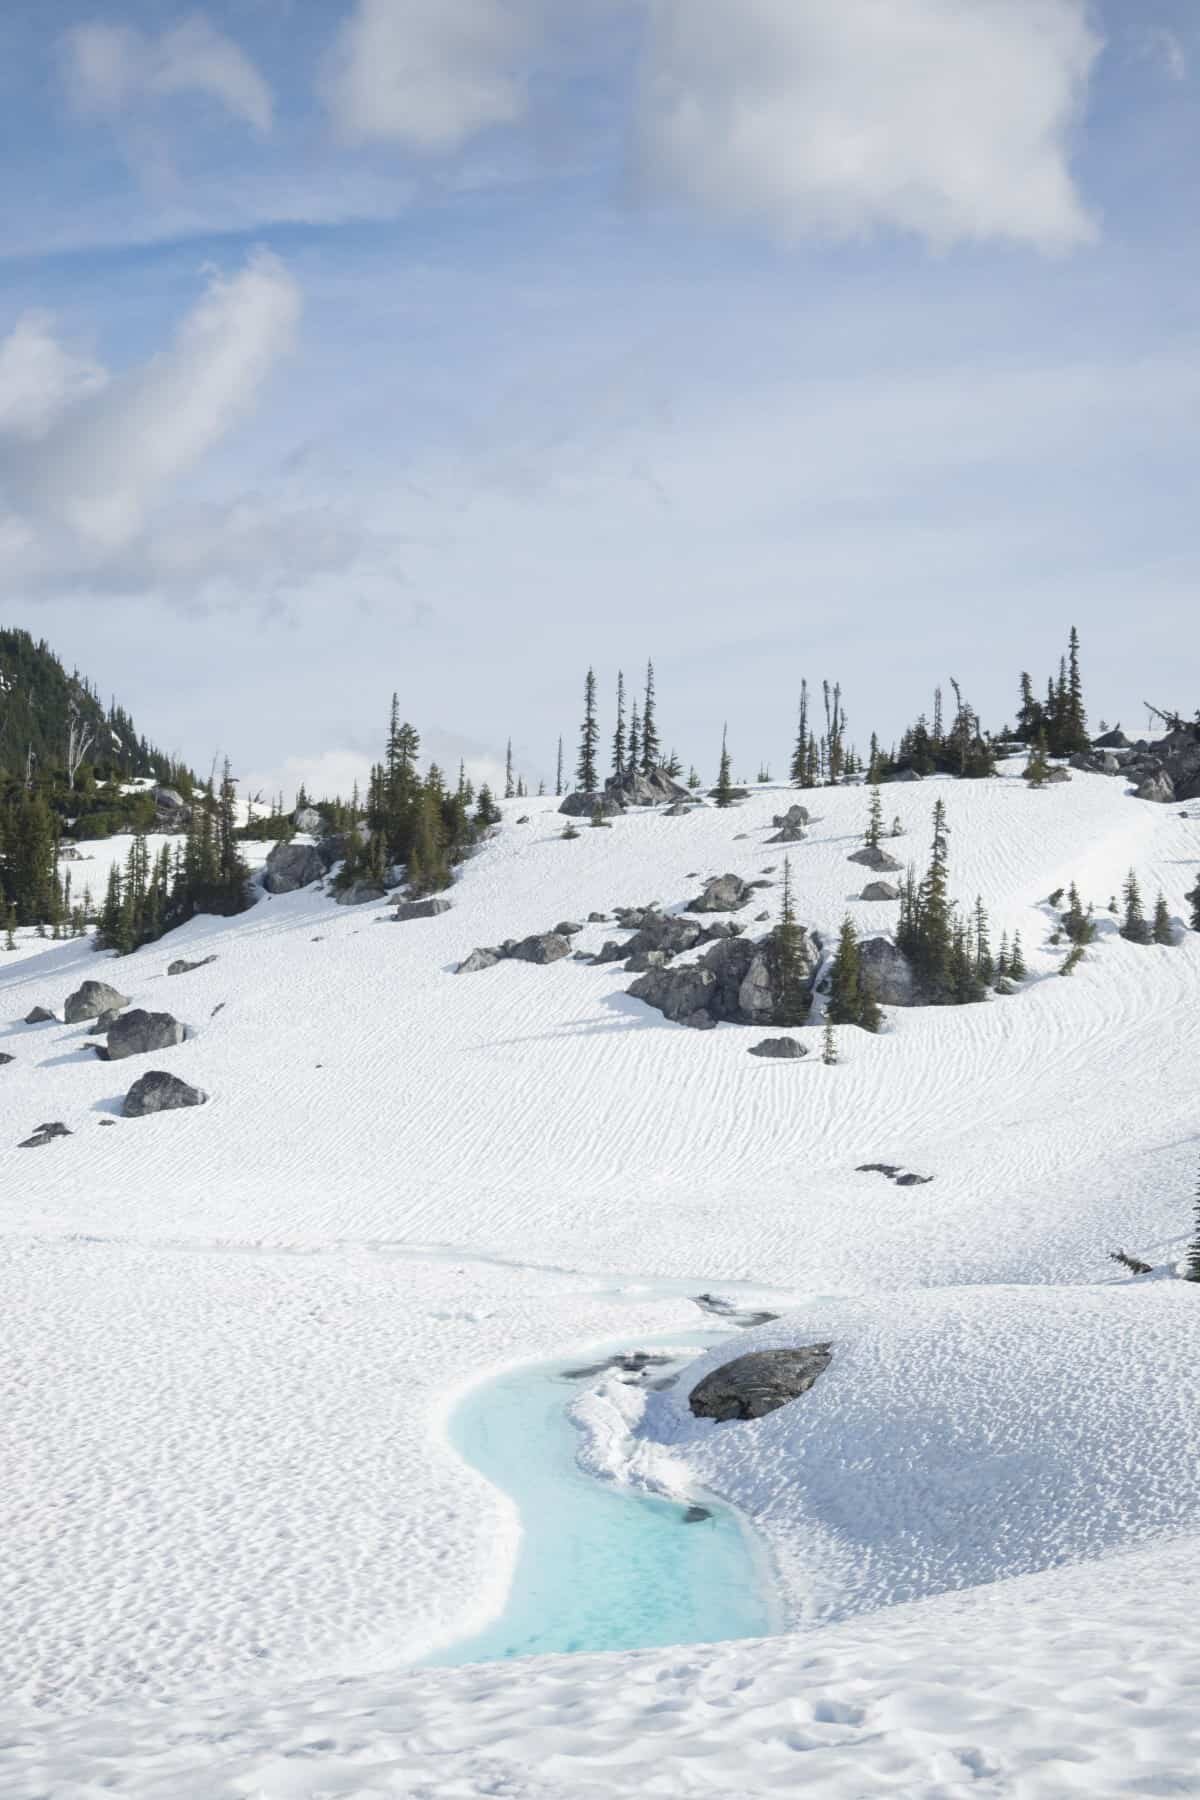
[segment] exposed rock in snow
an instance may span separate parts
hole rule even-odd
[[[113,1061],[174,1047],[184,1042],[186,1037],[186,1028],[170,1014],[136,1009],[121,1015],[108,1031],[107,1044],[109,1059]]]
[[[720,1022],[766,1025],[776,1016],[780,999],[771,937],[757,943],[743,937],[724,937],[715,942],[699,962],[673,968],[652,968],[630,986],[630,995],[661,1011],[673,1022],[703,1029]],[[811,979],[814,958],[802,931],[802,956]]]
[[[368,904],[384,902],[387,898],[386,890],[376,882],[368,879],[357,879],[349,886],[336,892],[335,897],[336,904],[346,907],[353,907]]]
[[[1135,799],[1162,804],[1173,803],[1177,798],[1173,781],[1164,769],[1160,769],[1140,784],[1135,791]]]
[[[810,812],[802,805],[797,803],[790,806],[784,814],[774,815],[772,821],[774,827],[778,828],[807,826],[811,821]]]
[[[847,861],[865,866],[880,872],[896,872],[902,868],[902,864],[879,846],[868,845],[848,856]]]
[[[1072,777],[1069,768],[1063,765],[1057,765],[1050,767],[1045,777],[1045,784],[1062,784],[1070,781]]]
[[[866,884],[859,898],[867,902],[879,902],[894,901],[899,899],[899,891],[894,885],[881,881]]]
[[[280,895],[295,892],[321,880],[326,872],[326,865],[317,847],[311,844],[279,843],[268,856],[263,885],[270,894]]]
[[[495,967],[502,958],[497,951],[485,948],[476,948],[458,966],[455,973],[463,973],[480,972]]]
[[[693,913],[728,912],[740,910],[751,900],[751,889],[737,874],[727,873],[718,877],[713,877],[706,881],[702,893],[695,899],[687,903],[685,911]]]
[[[805,1058],[808,1054],[808,1049],[793,1038],[780,1037],[765,1039],[750,1047],[750,1054],[760,1058],[780,1060],[797,1060]]]
[[[1089,752],[1078,752],[1069,757],[1069,767],[1083,771],[1102,774],[1109,776],[1118,776],[1122,770],[1122,760],[1111,751],[1093,750]]]
[[[832,1344],[824,1343],[790,1349],[773,1349],[747,1353],[710,1373],[690,1391],[688,1404],[693,1416],[723,1422],[760,1419],[808,1392],[832,1361]]]
[[[28,1025],[55,1022],[59,1022],[53,1012],[39,1005],[34,1007],[25,1017],[23,1022]]]
[[[188,961],[184,959],[176,959],[167,966],[166,974],[172,977],[194,972],[215,962],[218,958],[214,954],[195,961]]]
[[[919,1004],[919,999],[914,971],[907,957],[890,938],[881,936],[864,940],[859,946],[860,960],[864,978],[878,1004],[903,1007]]]
[[[25,1148],[42,1147],[56,1139],[72,1135],[68,1128],[61,1122],[42,1123],[29,1138],[21,1141],[18,1147]]]
[[[800,824],[784,824],[767,842],[774,844],[787,844],[798,843],[805,840],[806,834]]]
[[[14,1062],[15,1058],[11,1055],[7,1053],[0,1053],[0,1067],[6,1066]]]
[[[1092,740],[1093,748],[1097,750],[1105,750],[1126,749],[1131,747],[1131,741],[1118,726],[1112,730]]]
[[[124,1116],[132,1118],[147,1116],[159,1112],[203,1105],[207,1102],[207,1095],[172,1074],[162,1071],[149,1071],[140,1077],[126,1094],[123,1105]]]
[[[436,895],[425,899],[404,901],[400,902],[391,917],[395,922],[404,922],[439,917],[452,910],[452,902],[443,896]]]
[[[555,934],[564,937],[572,937],[579,934],[584,930],[584,926],[580,923],[572,921],[562,921],[554,927]]]
[[[511,946],[505,946],[505,958],[540,965],[547,965],[568,956],[571,948],[569,940],[556,933],[545,933],[531,936]]]
[[[99,1014],[95,1021],[95,1028],[99,1031],[106,1033],[109,1028],[118,1021],[124,1008],[112,1007]]]
[[[130,1000],[109,984],[96,980],[87,980],[65,1000],[63,1015],[66,1024],[75,1024],[97,1019],[103,1014],[110,1011],[118,1012],[131,1004]]]
[[[619,815],[624,809],[623,800],[607,791],[577,791],[566,796],[558,809],[560,813],[572,818],[591,818],[597,814],[606,817]]]
[[[293,823],[297,831],[318,838],[326,836],[329,829],[327,820],[318,810],[310,806],[305,806],[297,809],[293,815]]]

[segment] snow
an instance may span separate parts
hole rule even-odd
[[[847,910],[865,931],[887,928],[895,908],[854,901],[865,872],[845,862],[866,824],[862,790],[814,793],[809,840],[786,850],[765,841],[794,794],[759,789],[734,811],[630,817],[564,842],[553,802],[522,800],[462,874],[450,914],[404,925],[313,893],[265,899],[237,921],[205,919],[119,963],[76,941],[0,957],[0,1094],[0,1255],[4,1257],[0,1678],[17,1724],[0,1756],[0,1794],[261,1795],[668,1795],[1195,1793],[1198,1644],[1184,1598],[1200,1525],[1197,1291],[1168,1277],[1188,1235],[1199,1138],[1200,935],[1169,948],[1126,945],[1111,925],[1068,981],[1044,899],[1073,879],[1101,909],[1134,865],[1149,904],[1160,885],[1181,925],[1200,869],[1200,818],[1131,800],[1119,781],[1081,775],[1037,794],[1017,780],[897,785],[884,796],[907,830],[894,849],[924,866],[934,797],[948,805],[953,893],[989,905],[994,935],[1020,928],[1033,979],[1017,996],[973,1008],[893,1013],[881,1038],[840,1031],[841,1060],[787,1064],[752,1059],[745,1028],[689,1033],[628,998],[621,965],[451,971],[471,949],[625,904],[680,905],[725,870],[776,882],[747,913],[776,912],[786,853],[802,921],[830,936]],[[579,1409],[593,1463],[676,1493],[713,1491],[743,1510],[771,1550],[792,1637],[747,1645],[428,1672],[408,1665],[487,1622],[502,1602],[518,1544],[515,1509],[452,1453],[445,1422],[465,1389],[512,1365],[705,1324],[689,1296],[743,1282],[785,1296],[786,1315],[737,1344],[833,1342],[834,1363],[804,1400],[752,1426],[696,1423],[674,1395],[593,1390]],[[55,1007],[89,974],[189,1023],[189,1041],[160,1060],[212,1096],[203,1110],[125,1122],[118,1103],[137,1071],[97,1062],[81,1028],[16,1024],[35,1003]],[[1118,1244],[1156,1266],[1158,1277],[1131,1282],[1107,1259]],[[934,1177],[907,1190],[857,1166],[878,1160]],[[16,1142],[56,1118],[74,1135],[33,1152]],[[170,959],[212,954],[208,968],[167,980]],[[575,943],[597,949],[616,928],[595,924]]]

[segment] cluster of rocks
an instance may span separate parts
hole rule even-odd
[[[191,818],[192,810],[177,791],[163,786],[157,786],[150,791],[155,808],[155,818],[151,829],[158,834],[176,834],[186,832]]]
[[[773,816],[773,824],[776,829],[776,835],[766,841],[776,844],[788,844],[803,841],[805,836],[804,827],[810,823],[810,816],[806,808],[798,804],[793,804],[785,814]]]
[[[740,935],[744,928],[726,920],[705,926],[683,915],[665,914],[656,905],[645,909],[619,910],[616,920],[622,929],[632,930],[633,936],[623,943],[612,940],[606,942],[594,960],[599,964],[622,962],[628,972],[641,973],[666,967],[676,956],[702,945]]]
[[[532,935],[521,940],[505,940],[501,945],[475,949],[458,967],[456,973],[478,972],[494,967],[504,960],[515,960],[544,967],[571,955],[571,938],[583,929],[582,925],[572,921],[564,921],[554,931]]]
[[[881,1173],[899,1187],[914,1187],[920,1185],[928,1185],[935,1178],[905,1171],[901,1166],[878,1162],[857,1165],[856,1172]]]
[[[1200,725],[1180,724],[1154,743],[1144,738],[1132,742],[1119,728],[1096,739],[1090,751],[1077,753],[1070,758],[1071,766],[1086,771],[1121,777],[1132,784],[1137,798],[1163,804],[1200,798]]]
[[[334,867],[345,860],[351,845],[350,833],[329,833],[326,820],[313,808],[298,809],[294,817],[295,828],[314,840],[310,842],[288,841],[278,843],[269,854],[262,884],[266,892],[275,895],[292,893],[324,880]],[[385,888],[375,881],[360,879],[334,894],[338,904],[351,906],[379,902],[387,897]],[[367,841],[370,828],[363,822],[354,828],[361,844]]]
[[[758,1026],[769,1025],[777,1017],[782,997],[776,945],[771,935],[758,942],[732,932],[712,944],[700,960],[676,967],[664,966],[650,968],[631,984],[629,994],[663,1013],[669,1020],[696,1029],[710,1029],[723,1022]],[[805,931],[800,927],[800,960],[810,993],[818,960]]]
[[[632,808],[666,805],[674,816],[691,809],[698,803],[691,791],[659,767],[646,773],[636,770],[609,779],[602,790],[578,791],[566,796],[559,809],[560,813],[572,817],[617,816]]]
[[[397,905],[394,912],[387,917],[393,922],[405,922],[438,917],[452,910],[452,902],[443,896],[435,895],[420,899],[401,900]]]
[[[832,1361],[832,1344],[822,1343],[814,1345],[749,1352],[711,1372],[692,1389],[687,1403],[694,1416],[719,1422],[748,1421],[763,1418],[809,1391]]]

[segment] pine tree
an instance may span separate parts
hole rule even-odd
[[[808,788],[814,785],[811,779],[808,685],[806,680],[802,680],[801,685],[797,734],[790,767],[790,777],[792,784],[799,788]]]
[[[727,746],[727,725],[723,730],[722,745],[719,766],[718,780],[714,792],[715,803],[720,808],[727,808],[733,803],[733,791],[731,775],[731,764]]]
[[[832,1019],[827,1014],[823,1034],[822,1063],[828,1067],[835,1066],[839,1060],[836,1036]]]
[[[1034,748],[1024,771],[1024,778],[1031,788],[1040,788],[1045,785],[1049,777],[1050,770],[1047,758],[1047,746],[1045,730],[1039,729]]]
[[[1191,904],[1191,926],[1194,931],[1200,932],[1200,882],[1189,897]]]
[[[627,766],[631,769],[639,769],[642,751],[641,722],[639,708],[635,700],[631,708],[627,755]]]
[[[827,1008],[827,1021],[833,1024],[855,1025],[871,1032],[878,1032],[883,1021],[880,1010],[864,977],[857,934],[851,919],[847,915],[842,924],[837,949],[830,972],[830,987]]]
[[[479,789],[476,812],[476,823],[481,829],[485,829],[499,822],[501,816],[489,786],[485,781]]]
[[[996,959],[995,972],[995,978],[997,982],[1007,979],[1010,973],[1010,959],[1007,934],[1006,932],[1001,935],[999,952]]]
[[[1164,893],[1160,891],[1157,896],[1153,917],[1152,934],[1154,943],[1160,945],[1172,945],[1174,941],[1171,919]]]
[[[558,739],[557,750],[555,793],[556,797],[562,797],[564,786],[564,755],[563,740],[560,734]]]
[[[1139,885],[1134,871],[1131,867],[1123,887],[1124,915],[1119,935],[1131,942],[1144,945],[1152,942],[1152,930],[1145,918]]]
[[[702,779],[694,766],[690,767],[686,782],[687,787],[693,792],[702,786]],[[1196,927],[1200,930],[1200,924]]]
[[[655,681],[653,663],[648,661],[642,723],[641,771],[648,775],[658,766],[661,756],[661,748],[656,719]]]
[[[509,801],[515,797],[515,789],[512,746],[511,738],[507,740],[506,753],[505,785],[504,798]]]
[[[620,780],[626,772],[626,707],[625,686],[623,672],[619,671],[617,683],[616,722],[612,750],[612,774],[615,780]]]
[[[1069,940],[1075,945],[1085,947],[1093,941],[1095,936],[1095,926],[1090,906],[1085,913],[1076,884],[1072,882],[1069,890],[1068,901],[1068,908],[1062,919],[1063,927]]]
[[[790,860],[785,857],[780,920],[773,934],[773,947],[778,998],[773,1022],[782,1027],[800,1026],[808,1017],[811,1001],[807,980],[807,963],[804,944],[804,934],[796,919],[791,875]]]
[[[878,785],[872,785],[869,805],[868,826],[865,837],[866,846],[873,849],[879,849],[883,830],[882,800]]]
[[[596,714],[596,682],[593,669],[589,667],[585,684],[585,712],[581,732],[579,756],[576,775],[578,790],[592,794],[598,787],[596,756],[598,737]]]
[[[1188,1248],[1185,1269],[1185,1279],[1194,1282],[1200,1282],[1200,1177],[1197,1182],[1193,1212],[1193,1238]]]
[[[1018,737],[1028,745],[1033,745],[1043,728],[1043,710],[1040,704],[1034,699],[1031,678],[1027,672],[1022,672],[1020,679],[1020,704],[1017,715],[1016,728]]]
[[[1019,931],[1014,933],[1009,959],[1008,974],[1010,981],[1019,982],[1027,978],[1028,972],[1023,953]]]
[[[981,897],[977,896],[974,914],[974,975],[981,989],[991,986],[996,977],[996,967],[990,945],[990,925]]]
[[[1079,662],[1079,637],[1076,627],[1070,629],[1067,673],[1064,700],[1064,715],[1061,722],[1059,752],[1065,756],[1090,749]]]

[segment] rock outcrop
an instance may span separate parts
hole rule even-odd
[[[213,954],[193,962],[182,959],[178,959],[170,963],[167,968],[166,973],[169,977],[173,977],[197,971],[202,968],[208,966],[217,960],[217,956]]]
[[[627,810],[660,805],[677,805],[691,800],[690,791],[659,767],[647,772],[630,770],[620,777],[609,778],[602,790],[580,791],[567,795],[559,809],[560,813],[572,817],[593,817],[598,813],[605,818],[615,817]]]
[[[64,1021],[68,1024],[84,1023],[98,1018],[105,1012],[121,1010],[130,1005],[130,999],[108,984],[97,980],[86,980],[77,990],[68,997],[64,1005]]]
[[[702,893],[695,899],[687,903],[684,910],[691,913],[734,912],[747,905],[752,898],[752,889],[737,874],[727,873],[721,876],[710,878],[705,884]]]
[[[452,910],[452,903],[443,896],[436,895],[424,899],[403,901],[398,904],[394,913],[390,915],[393,921],[404,922],[439,917]]]
[[[781,996],[773,938],[757,942],[741,936],[723,938],[712,944],[700,961],[678,966],[650,969],[630,986],[629,994],[662,1012],[670,1021],[705,1030],[721,1022],[763,1026],[772,1023],[778,1012]],[[810,986],[815,962],[805,934],[801,931],[801,955]]]
[[[902,869],[901,863],[877,845],[868,845],[848,856],[849,862],[865,866],[879,872],[896,872]]]
[[[378,904],[387,900],[387,891],[376,882],[368,879],[357,879],[348,886],[335,892],[335,901],[339,906],[352,907],[369,904]]]
[[[28,1025],[32,1025],[44,1023],[59,1022],[53,1012],[41,1006],[35,1006],[25,1017],[23,1022]]]
[[[328,832],[328,822],[318,810],[310,806],[302,806],[293,813],[293,823],[297,831],[317,838],[324,837]]]
[[[832,1347],[828,1342],[801,1347],[750,1352],[711,1372],[692,1389],[688,1403],[693,1416],[724,1422],[761,1419],[809,1391],[832,1361]]]
[[[895,901],[899,899],[899,891],[894,885],[881,881],[866,884],[860,896],[861,900],[869,902],[880,902]]]
[[[322,879],[326,872],[326,865],[317,847],[310,844],[280,843],[269,853],[263,885],[267,892],[278,895],[296,892]]]
[[[765,1039],[750,1047],[750,1054],[760,1058],[778,1060],[799,1060],[808,1056],[808,1049],[795,1039],[780,1037]]]
[[[531,936],[516,943],[503,946],[504,959],[521,961],[544,966],[570,955],[570,941],[557,933],[545,933]]]
[[[170,1014],[150,1012],[142,1009],[135,1009],[120,1016],[107,1032],[108,1059],[114,1061],[175,1047],[185,1041],[187,1028]]]
[[[148,1071],[137,1080],[125,1096],[123,1110],[126,1117],[142,1117],[161,1112],[204,1105],[207,1101],[207,1094],[171,1074],[161,1071]]]
[[[61,1121],[41,1124],[30,1137],[21,1141],[18,1146],[24,1148],[42,1147],[56,1139],[71,1135],[70,1131]]]
[[[880,936],[863,940],[859,945],[860,963],[864,980],[877,1003],[881,1005],[905,1007],[921,1004],[915,973],[909,960],[892,939]]]

